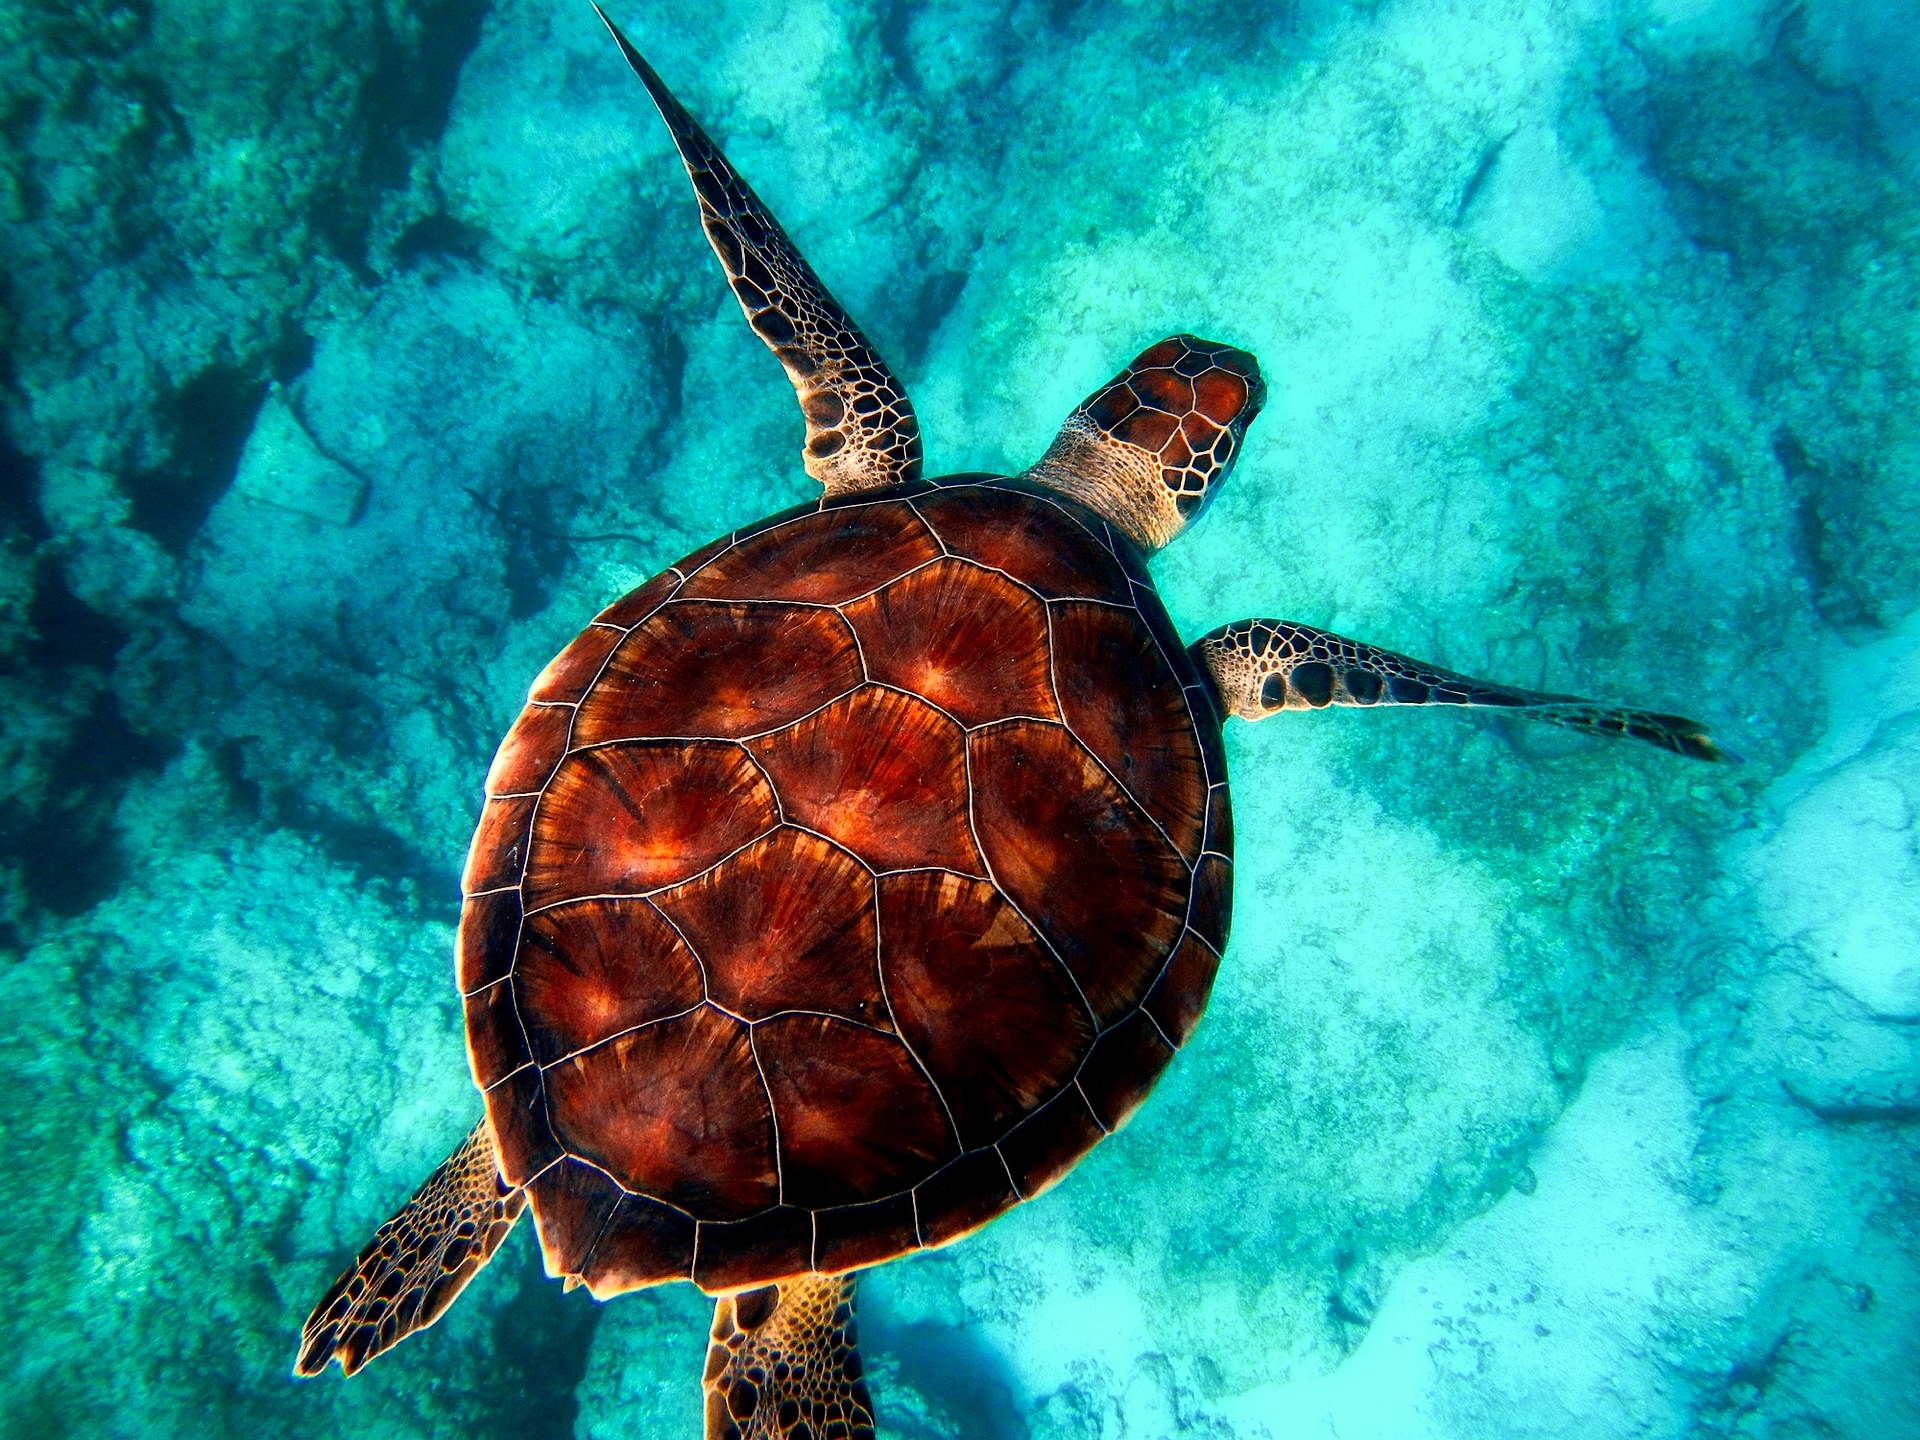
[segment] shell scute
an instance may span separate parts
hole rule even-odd
[[[1190,884],[1187,866],[1146,816],[1120,789],[1065,727],[1015,721],[968,736],[974,777],[976,828],[996,882],[1038,928],[1075,977],[1104,1028],[1137,1004],[1184,928]]]
[[[579,900],[540,911],[528,917],[512,977],[514,994],[532,1058],[546,1066],[631,1029],[690,1010],[704,999],[701,965],[680,935],[645,898]]]
[[[1160,650],[1132,613],[1101,605],[1063,603],[1052,607],[1054,660],[1057,689],[1068,725],[1129,793],[1163,826],[1173,844],[1189,862],[1197,859],[1203,843],[1203,820],[1190,801],[1207,787],[1206,766],[1185,697]],[[1115,690],[1135,697],[1129,705],[1113,704]]]
[[[914,1188],[921,1239],[926,1246],[944,1245],[978,1228],[1021,1199],[1008,1176],[1006,1165],[996,1148],[969,1152]]]
[[[1205,835],[1205,849],[1228,856],[1233,853],[1233,827],[1230,795],[1226,784],[1216,784],[1210,788]]]
[[[737,738],[788,724],[858,685],[864,680],[859,651],[845,619],[833,609],[780,603],[731,604],[674,600],[629,633],[611,655],[600,678],[580,704],[572,743],[582,746],[627,739],[678,736]]]
[[[681,584],[680,574],[671,569],[660,574],[616,601],[595,617],[595,624],[628,630],[646,619],[672,597]]]
[[[483,1092],[488,1120],[494,1135],[502,1178],[510,1185],[522,1186],[559,1159],[564,1152],[550,1125],[543,1073],[530,1064],[515,1071]]]
[[[1189,930],[1148,995],[1143,1009],[1153,1017],[1167,1037],[1177,1045],[1184,1045],[1195,1029],[1207,1002],[1219,964],[1219,955],[1202,942]]]
[[[868,685],[790,728],[746,743],[774,785],[788,819],[829,836],[876,870],[938,865],[972,874],[985,873],[969,827],[964,740],[959,724],[920,698]]]
[[[1174,1053],[1146,1011],[1135,1011],[1099,1038],[1078,1075],[1080,1088],[1099,1123],[1110,1133],[1130,1118]]]
[[[871,1025],[886,1025],[886,1009],[879,983],[872,880],[867,871],[842,850],[807,832],[784,825],[685,884],[657,895],[655,902],[700,957],[712,1002],[751,1022],[788,1010],[823,1011]]]
[[[945,1094],[963,1142],[972,1147],[991,1145],[1015,1122],[1067,1084],[1094,1037],[1093,1019],[1070,974],[1046,949],[1018,912],[992,885],[948,873],[917,872],[883,878],[879,883],[886,987],[900,1030]]]
[[[603,1168],[624,1187],[694,1212],[735,1218],[760,1212],[778,1199],[772,1114],[753,1058],[747,1026],[706,1006],[691,1013],[630,1032],[544,1071],[555,1134],[568,1150]]]
[[[529,690],[529,702],[574,704],[599,675],[607,657],[627,634],[623,629],[593,623],[585,629],[543,669]]]
[[[586,1268],[595,1245],[620,1206],[624,1193],[604,1172],[569,1156],[548,1169],[528,1186],[544,1261],[549,1275],[579,1274]]]
[[[1224,952],[1230,925],[1232,885],[1230,861],[1221,855],[1207,854],[1195,868],[1190,919],[1191,929],[1218,954]]]
[[[943,559],[909,574],[843,609],[858,636],[872,678],[927,699],[969,727],[1017,715],[1053,717],[1058,714],[1051,683],[1045,609],[1037,598],[998,573],[954,559]]]
[[[702,1289],[716,1293],[764,1283],[768,1277],[784,1277],[806,1272],[811,1268],[812,1215],[806,1210],[790,1206],[779,1206],[736,1222],[699,1221],[692,1278]]]
[[[777,1115],[783,1200],[816,1210],[885,1198],[924,1178],[959,1152],[940,1099],[898,1038],[824,1015],[787,1015],[755,1026],[754,1043]]]
[[[464,996],[504,978],[510,972],[517,946],[522,915],[519,889],[507,889],[468,897],[463,901],[456,948],[456,984]]]
[[[931,533],[906,503],[875,503],[856,509],[814,513],[791,519],[768,531],[745,538],[711,560],[679,590],[680,598],[793,601],[832,605],[853,599],[942,554]]]
[[[528,851],[528,839],[536,796],[517,796],[491,799],[485,802],[469,851],[462,878],[463,895],[473,895],[520,884]]]
[[[1002,571],[1047,599],[1126,599],[1129,588],[1115,557],[1095,537],[1066,516],[1058,504],[1016,491],[979,488],[946,492],[915,501],[915,507],[951,553]]]
[[[497,750],[484,784],[485,793],[490,797],[537,792],[543,786],[564,754],[574,712],[572,707],[534,703],[525,707]]]
[[[503,980],[463,996],[469,1065],[476,1087],[484,1091],[532,1061],[523,1031],[515,1013],[509,980]]]
[[[998,1147],[1023,1198],[1031,1198],[1058,1182],[1086,1151],[1101,1139],[1105,1133],[1077,1086],[1070,1086],[1048,1104],[1013,1130]]]
[[[913,1195],[899,1194],[875,1202],[820,1210],[815,1217],[814,1268],[824,1272],[841,1271],[884,1260],[915,1249],[919,1243]]]
[[[595,1243],[582,1274],[596,1299],[606,1299],[627,1291],[671,1279],[691,1279],[696,1231],[695,1221],[683,1212],[645,1196],[626,1194]]]
[[[778,821],[778,804],[757,767],[739,746],[717,742],[655,743],[608,746],[574,753],[561,763],[541,799],[523,895],[528,909],[586,896],[646,893],[682,881],[771,829]]]

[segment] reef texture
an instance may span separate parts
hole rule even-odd
[[[1253,614],[1329,628],[1457,671],[1697,716],[1745,763],[1714,769],[1540,727],[1420,709],[1297,713],[1229,731],[1237,848],[1235,927],[1209,1012],[1134,1120],[1052,1191],[957,1246],[894,1263],[862,1284],[863,1343],[880,1433],[899,1436],[1889,1436],[1919,1433],[1920,870],[1912,847],[1920,725],[1920,130],[1920,39],[1889,0],[1321,3],[754,2],[616,12],[912,390],[932,474],[1032,464],[1077,401],[1160,334],[1202,332],[1257,354],[1271,394],[1218,503],[1153,566],[1183,636]],[[460,870],[491,758],[541,667],[608,603],[708,540],[809,497],[793,395],[725,289],[665,130],[588,5],[509,1],[25,3],[0,13],[0,1063],[6,1079],[0,1425],[11,1436],[692,1436],[711,1308],[688,1286],[595,1302],[547,1281],[526,1225],[440,1322],[347,1381],[290,1379],[301,1320],[328,1283],[477,1120],[452,965]]]

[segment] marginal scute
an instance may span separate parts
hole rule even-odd
[[[682,577],[690,579],[715,558],[723,554],[736,542],[738,532],[716,537],[681,560],[672,569]]]
[[[593,1248],[583,1277],[596,1300],[605,1300],[622,1293],[672,1279],[691,1279],[696,1223],[685,1214],[646,1196],[626,1194]]]
[[[595,624],[587,627],[543,669],[530,688],[529,702],[570,704],[578,700],[599,674],[607,657],[624,637],[623,630]]]
[[[1228,777],[1221,727],[1223,718],[1218,711],[1209,689],[1190,683],[1186,688],[1190,713],[1194,716],[1209,782],[1216,787],[1225,786]]]
[[[657,576],[612,604],[595,617],[595,624],[627,629],[642,622],[670,598],[681,582],[681,577],[671,569]]]
[[[487,800],[471,842],[462,880],[463,895],[470,895],[516,885],[521,881],[527,850],[527,838],[536,797],[520,796]]]
[[[883,1261],[919,1247],[912,1195],[904,1194],[859,1205],[822,1209],[815,1214],[814,1268],[826,1274]]]
[[[490,797],[538,791],[550,776],[566,749],[568,733],[574,713],[571,707],[533,704],[524,709],[499,746],[486,777],[485,792]]]
[[[1017,1203],[1020,1197],[1012,1188],[1001,1156],[992,1148],[966,1154],[915,1188],[921,1236],[927,1246],[943,1245],[966,1235]]]
[[[1014,721],[969,736],[975,791],[975,824],[995,880],[1066,962],[1104,1026],[1137,1004],[1181,932],[1187,913],[1189,873],[1183,860],[1064,727]]]
[[[1174,1045],[1184,1045],[1191,1036],[1205,1009],[1219,964],[1219,956],[1189,931],[1170,958],[1165,969],[1148,994],[1144,1008]]]
[[[503,980],[464,997],[463,1003],[470,1070],[477,1088],[485,1091],[515,1071],[532,1062],[528,1046],[515,1012],[510,980]]]
[[[1207,773],[1183,691],[1160,649],[1134,612],[1098,605],[1068,603],[1052,606],[1056,685],[1068,725],[1167,832],[1175,847],[1191,862],[1202,849]],[[1115,693],[1131,696],[1131,704],[1115,705]]]
[[[983,867],[967,823],[967,786],[963,735],[958,725],[926,702],[901,692],[868,685],[794,726],[747,743],[772,780],[788,819],[831,837],[876,870],[935,865],[979,875]]]
[[[1133,1114],[1174,1053],[1146,1013],[1136,1012],[1099,1037],[1079,1076],[1079,1085],[1098,1122],[1111,1133]]]
[[[709,563],[680,590],[679,597],[737,600],[796,601],[833,605],[851,600],[940,555],[940,548],[913,510],[903,502],[885,502],[829,512],[812,511],[745,540]],[[822,398],[839,402],[829,391]]]
[[[528,1186],[547,1275],[557,1277],[582,1274],[595,1245],[621,1203],[622,1191],[602,1171],[569,1157],[552,1166]]]
[[[843,610],[857,633],[872,678],[928,699],[969,727],[1016,715],[1052,717],[1057,714],[1049,673],[1046,621],[1043,603],[1001,575],[949,558],[920,569]]]
[[[1189,922],[1193,930],[1218,953],[1224,953],[1231,921],[1232,890],[1231,863],[1222,856],[1210,854],[1202,858],[1194,873],[1192,907]]]
[[[471,896],[463,901],[456,948],[456,977],[460,991],[464,996],[504,978],[511,970],[518,941],[521,919],[520,892],[512,888]]]
[[[533,1058],[545,1066],[625,1031],[690,1009],[703,999],[702,975],[697,960],[674,929],[645,898],[576,901],[534,913],[525,923],[511,983]]]
[[[523,1186],[562,1155],[562,1148],[550,1125],[542,1073],[532,1065],[518,1069],[484,1093],[488,1121],[493,1130],[501,1176],[510,1186]]]
[[[1058,1182],[1086,1151],[1105,1134],[1077,1086],[1068,1086],[1053,1101],[1013,1131],[998,1147],[1024,1198],[1032,1198]]]
[[[788,724],[862,682],[860,654],[845,620],[831,609],[775,603],[729,604],[674,600],[634,629],[608,659],[604,671],[581,703],[572,738],[577,747],[627,739],[672,736],[738,738]]]
[[[1072,598],[1126,602],[1129,594],[1126,579],[1114,557],[1086,530],[1065,515],[1059,502],[1011,490],[969,486],[947,490],[915,501],[915,506],[951,552],[1003,571],[1048,599]]]
[[[812,1219],[807,1211],[783,1205],[735,1222],[700,1222],[692,1280],[702,1289],[713,1295],[743,1286],[762,1284],[805,1273],[811,1269]]]
[[[883,963],[888,995],[903,1035],[941,1087],[965,1145],[989,1146],[1070,1079],[1094,1037],[1093,1019],[1070,976],[993,886],[948,873],[919,872],[882,878],[879,883]]]
[[[746,1026],[706,1006],[690,1014],[630,1032],[544,1071],[555,1132],[568,1149],[609,1171],[624,1187],[699,1214],[734,1217],[753,1214],[776,1202],[777,1184],[771,1113],[752,1055]]]
[[[525,902],[529,909],[584,896],[643,893],[682,881],[771,829],[778,819],[775,797],[748,755],[737,745],[715,742],[658,742],[610,746],[573,753],[560,765],[541,800],[525,889]]]
[[[853,858],[815,835],[784,825],[689,883],[658,895],[655,901],[700,957],[713,1003],[752,1022],[791,1008],[824,1011],[870,1025],[887,1024],[878,971],[872,878]]]
[[[1229,856],[1233,853],[1233,825],[1230,793],[1226,784],[1215,784],[1210,791],[1204,848],[1217,854]]]
[[[939,1098],[898,1038],[824,1016],[790,1014],[755,1026],[753,1043],[775,1106],[784,1202],[816,1209],[880,1199],[919,1181],[958,1153]]]

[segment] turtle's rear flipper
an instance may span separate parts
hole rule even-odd
[[[1247,620],[1219,628],[1195,643],[1189,653],[1212,682],[1224,713],[1255,721],[1284,710],[1316,709],[1330,705],[1436,704],[1501,708],[1534,719],[1611,737],[1641,740],[1690,758],[1711,761],[1725,758],[1700,724],[1681,716],[1603,705],[1571,696],[1526,691],[1468,677],[1323,631],[1279,620]]]
[[[805,1277],[718,1299],[705,1370],[706,1440],[796,1440],[802,1436],[874,1440],[872,1406],[862,1377],[853,1310],[853,1276],[831,1277]]]
[[[824,484],[828,497],[920,479],[922,450],[917,420],[903,386],[823,284],[768,209],[610,19],[598,11],[627,61],[642,81],[668,125],[694,187],[706,233],[751,327],[781,362],[799,398],[807,434],[802,456],[807,473]]]
[[[507,1187],[498,1174],[492,1136],[484,1119],[399,1213],[386,1222],[318,1304],[304,1325],[296,1375],[318,1375],[333,1358],[348,1375],[413,1331],[433,1324],[495,1251],[526,1206],[525,1191]]]

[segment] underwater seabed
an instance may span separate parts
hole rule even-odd
[[[1075,402],[1153,337],[1193,330],[1255,351],[1272,393],[1225,495],[1154,567],[1184,635],[1248,614],[1287,615],[1475,673],[1697,714],[1745,761],[1718,769],[1515,723],[1420,712],[1291,715],[1229,733],[1239,854],[1234,935],[1208,1017],[1138,1117],[1054,1190],[957,1246],[890,1265],[864,1282],[862,1335],[883,1434],[922,1440],[1094,1437],[1907,1437],[1920,1435],[1920,857],[1920,85],[1909,7],[1866,0],[1386,0],[1386,4],[660,3],[611,11],[716,134],[914,391],[934,470],[1022,468]],[[0,9],[6,447],[0,451],[0,1062],[7,1080],[0,1192],[0,1430],[12,1436],[695,1436],[707,1303],[687,1286],[596,1304],[546,1281],[527,1225],[442,1322],[347,1381],[289,1377],[300,1321],[340,1266],[474,1121],[449,965],[458,873],[491,752],[538,667],[605,601],[716,534],[808,496],[790,391],[725,294],[664,132],[584,0],[155,4]]]

